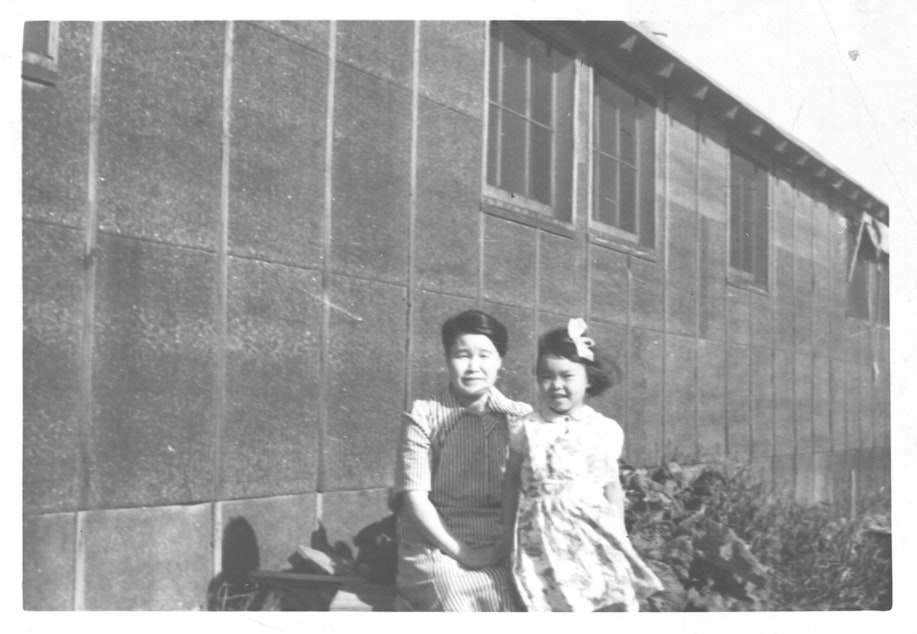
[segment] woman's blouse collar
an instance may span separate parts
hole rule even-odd
[[[519,403],[511,400],[494,387],[492,387],[486,397],[467,407],[463,407],[453,393],[451,387],[447,385],[441,394],[442,402],[448,409],[479,416],[489,413],[501,414],[511,417],[526,415],[532,409],[523,403]]]

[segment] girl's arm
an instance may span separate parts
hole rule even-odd
[[[606,484],[604,488],[604,494],[606,499],[609,503],[613,510],[613,515],[618,526],[624,536],[626,536],[626,530],[624,518],[625,503],[624,492],[619,479],[616,479]]]
[[[523,458],[521,452],[510,450],[502,486],[502,537],[499,548],[499,554],[501,558],[508,558],[513,549],[515,534],[515,520],[518,507],[521,466]]]
[[[614,421],[609,419],[609,424],[607,428],[611,436],[610,445],[612,479],[604,486],[604,493],[605,497],[613,509],[613,516],[622,535],[626,537],[625,512],[625,497],[623,488],[620,481],[618,462],[623,452],[624,438],[623,429]]]
[[[427,491],[415,491],[403,492],[403,506],[402,511],[411,514],[427,538],[445,554],[455,559],[464,566],[471,569],[491,566],[498,560],[495,547],[472,548],[456,538],[452,534],[442,521],[441,517],[433,504],[429,499]]]

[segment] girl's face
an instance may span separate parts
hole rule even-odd
[[[543,402],[556,413],[569,415],[576,412],[583,404],[589,384],[587,373],[584,365],[559,356],[551,355],[545,355],[539,359],[537,370],[537,381]]]
[[[451,384],[454,393],[462,405],[469,405],[487,394],[494,384],[499,370],[502,365],[502,359],[490,338],[481,334],[463,334],[456,339],[446,359]]]

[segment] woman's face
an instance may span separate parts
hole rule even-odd
[[[495,382],[502,363],[502,359],[490,338],[480,334],[463,334],[456,339],[446,358],[451,385],[455,394],[463,405],[469,405],[488,393]]]

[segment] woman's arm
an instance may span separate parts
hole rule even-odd
[[[456,538],[452,534],[443,522],[441,517],[435,507],[429,499],[427,491],[405,491],[403,495],[403,503],[402,512],[410,513],[425,535],[434,545],[447,555],[455,559],[464,566],[471,569],[492,566],[497,560],[495,547],[472,548]]]
[[[502,512],[501,516],[502,536],[498,549],[498,553],[501,559],[508,558],[513,550],[515,538],[515,521],[518,508],[521,466],[523,458],[522,454],[512,449],[509,455],[502,485]]]

